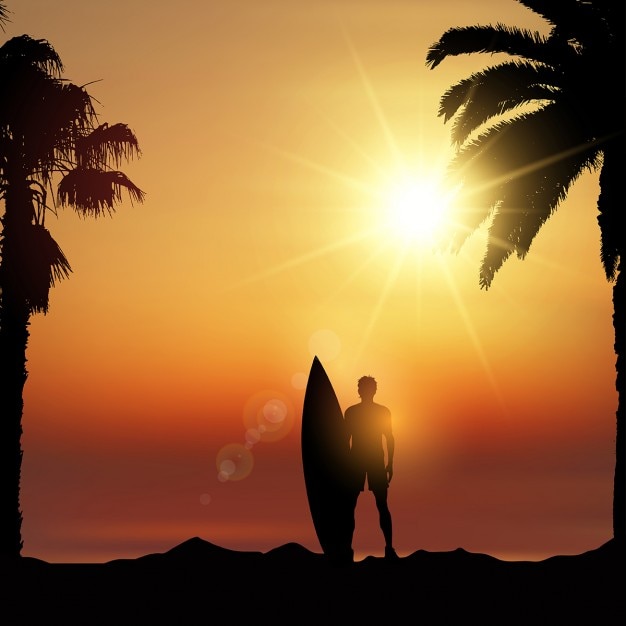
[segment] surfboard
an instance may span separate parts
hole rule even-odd
[[[354,512],[350,495],[348,465],[349,443],[345,430],[343,414],[334,389],[324,368],[316,355],[313,361],[307,383],[303,406],[301,437],[302,464],[309,507],[316,534],[324,554],[337,561],[352,560],[351,542],[354,525]]]

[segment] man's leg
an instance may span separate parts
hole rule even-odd
[[[386,549],[393,549],[392,532],[392,521],[387,502],[387,489],[375,493],[376,504],[379,514],[379,523],[384,536]]]

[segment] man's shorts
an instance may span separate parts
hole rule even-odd
[[[380,463],[363,469],[355,470],[355,488],[358,488],[360,492],[365,490],[365,481],[367,477],[368,489],[374,493],[386,491],[388,487],[387,472],[384,464]]]

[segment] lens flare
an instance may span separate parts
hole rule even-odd
[[[307,385],[308,378],[307,374],[302,372],[298,372],[293,374],[291,378],[291,384],[294,389],[301,390],[305,389]]]
[[[309,340],[309,349],[311,356],[317,356],[324,362],[329,361],[337,357],[341,350],[341,341],[335,332],[329,329],[320,329],[313,333]]]
[[[218,472],[218,480],[221,482],[242,480],[248,476],[252,470],[254,463],[253,455],[250,450],[243,445],[235,443],[228,444],[221,448],[216,457],[216,464]]]
[[[243,416],[246,429],[246,441],[251,443],[276,441],[283,438],[292,428],[294,421],[294,411],[291,400],[284,394],[273,390],[265,390],[255,394],[249,399],[244,408]],[[258,441],[252,441],[258,436]]]

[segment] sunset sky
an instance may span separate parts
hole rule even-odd
[[[147,193],[143,205],[125,201],[112,218],[82,219],[66,208],[45,222],[74,268],[71,277],[52,289],[49,314],[32,317],[23,421],[22,513],[23,554],[55,562],[99,562],[165,551],[194,535],[231,549],[265,551],[291,541],[320,552],[309,513],[300,458],[300,420],[306,379],[314,354],[322,360],[343,408],[358,401],[356,380],[366,373],[378,379],[377,401],[391,408],[396,440],[395,471],[389,494],[397,553],[464,549],[508,559],[536,559],[594,549],[611,538],[616,396],[611,291],[602,271],[596,213],[597,175],[586,174],[538,235],[526,260],[509,259],[487,292],[478,287],[478,266],[484,252],[485,230],[477,231],[458,255],[433,251],[431,238],[409,237],[392,223],[393,189],[406,180],[419,184],[438,182],[451,155],[449,129],[437,115],[439,97],[449,85],[498,59],[491,57],[448,59],[433,72],[425,67],[426,50],[448,27],[503,22],[548,32],[540,19],[515,1],[408,0],[106,0],[13,0],[2,41],[24,33],[49,40],[62,58],[67,80],[89,87],[103,122],[125,122],[135,131],[144,154],[122,169]],[[354,548],[358,558],[382,554],[384,546],[371,493],[359,498]]]

